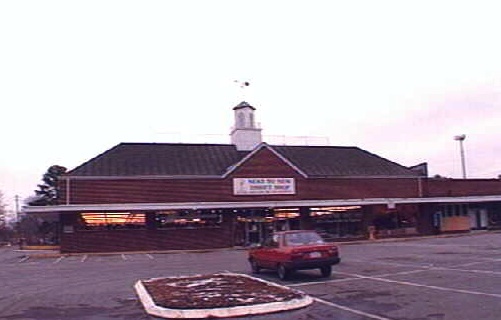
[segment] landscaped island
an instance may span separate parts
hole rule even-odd
[[[138,281],[135,286],[137,292],[147,312],[153,315],[168,318],[196,318],[219,317],[229,317],[276,312],[301,308],[311,304],[313,300],[302,292],[259,279],[245,275],[228,273],[217,274],[160,278]]]

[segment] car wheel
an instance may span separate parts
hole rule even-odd
[[[326,278],[331,276],[332,271],[332,267],[330,266],[324,266],[320,268],[321,273],[322,277]]]
[[[250,263],[252,271],[255,274],[259,274],[261,270],[261,269],[258,264],[256,260],[252,259],[251,261],[250,259]]]
[[[287,269],[283,264],[279,264],[277,269],[278,275],[280,280],[286,280],[289,278],[291,271],[292,270]]]

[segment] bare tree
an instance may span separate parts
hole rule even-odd
[[[3,194],[0,190],[0,245],[3,245],[9,243],[13,234],[13,230],[7,225],[6,216],[7,211],[6,210],[6,205],[3,198]]]
[[[6,225],[6,206],[4,202],[3,195],[3,194],[0,190],[0,227]]]

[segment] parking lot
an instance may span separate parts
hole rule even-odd
[[[330,279],[320,278],[318,270],[300,272],[290,281],[281,283],[273,272],[264,272],[260,277],[304,291],[316,299],[313,305],[296,311],[249,317],[238,319],[343,319],[350,320],[373,319],[401,319],[412,320],[467,319],[498,320],[501,313],[501,234],[492,232],[451,237],[390,241],[380,241],[341,245],[342,262],[336,266]],[[250,274],[246,258],[246,252],[242,250],[224,250],[201,253],[183,253],[171,254],[149,253],[103,255],[80,255],[65,257],[54,255],[40,257],[13,250],[16,248],[0,248],[0,319],[155,319],[145,313],[134,292],[133,285],[139,279],[177,275],[187,275],[229,271]]]

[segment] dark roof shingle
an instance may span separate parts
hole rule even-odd
[[[74,176],[223,176],[230,167],[234,166],[246,156],[249,152],[238,151],[234,145],[222,144],[184,144],[162,143],[122,143],[114,147],[70,171],[67,175]],[[304,146],[267,146],[277,152],[309,177],[365,177],[416,176],[419,174],[405,167],[356,147]]]
[[[346,176],[353,177],[368,176],[372,177],[381,176],[415,176],[418,174],[405,167],[393,162],[356,147],[307,146],[273,146],[273,148],[310,177],[335,177]]]
[[[139,143],[122,143],[72,170],[68,174],[72,176],[139,176],[143,175],[174,176],[188,176],[223,175],[228,167],[234,164],[247,154],[237,151],[234,145],[204,144]]]

